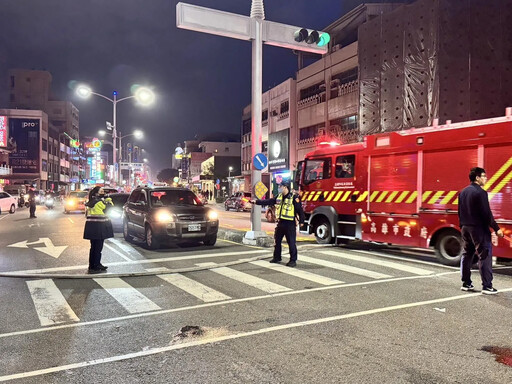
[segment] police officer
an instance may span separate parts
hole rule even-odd
[[[28,193],[29,210],[30,218],[36,218],[35,211],[36,213],[36,195],[37,195],[34,187],[31,187]]]
[[[466,291],[474,291],[474,287],[471,280],[471,267],[473,263],[473,257],[475,253],[478,257],[478,264],[483,286],[482,294],[495,294],[498,292],[492,285],[493,274],[492,269],[492,248],[490,226],[495,231],[497,236],[504,237],[504,234],[495,221],[489,205],[488,193],[482,188],[488,180],[484,169],[479,167],[475,167],[470,170],[469,177],[471,184],[462,190],[459,195],[458,212],[464,249],[461,260],[461,273],[462,285],[461,290]]]
[[[298,196],[291,193],[290,181],[284,181],[280,183],[278,196],[274,198],[259,200],[251,200],[251,203],[258,205],[275,206],[275,215],[277,222],[274,235],[275,243],[273,258],[270,263],[281,263],[282,240],[285,236],[289,247],[290,259],[286,265],[290,267],[295,267],[297,259],[296,234],[296,218],[297,216],[301,227],[304,223],[304,213]]]

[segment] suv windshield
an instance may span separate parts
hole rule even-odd
[[[190,191],[186,190],[167,190],[165,191],[151,191],[150,195],[151,205],[154,206],[160,206],[183,205],[194,205],[198,206],[203,205],[194,193]]]

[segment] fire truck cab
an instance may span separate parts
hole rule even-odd
[[[488,191],[491,209],[497,222],[508,237],[501,239],[492,233],[493,255],[502,258],[512,258],[512,245],[510,238],[512,227],[512,108],[507,108],[506,117],[428,127],[366,136],[361,143],[341,145],[332,142],[318,145],[316,150],[307,154],[298,172],[301,196],[308,226],[308,233],[313,233],[318,243],[344,243],[354,239],[425,248],[434,247],[440,262],[449,265],[457,265],[460,261],[462,246],[458,217],[458,194],[469,182],[468,174],[471,168],[477,166],[484,168],[489,178],[484,188]]]

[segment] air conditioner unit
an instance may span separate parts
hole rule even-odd
[[[320,84],[319,87],[319,89],[323,91],[324,90],[326,89],[326,85],[324,84]]]
[[[336,79],[338,78],[334,79],[333,79],[330,81],[331,87],[336,86],[338,86],[340,83],[340,79]]]
[[[276,117],[274,116],[278,116],[278,111],[276,110],[272,110],[271,112],[271,116]]]

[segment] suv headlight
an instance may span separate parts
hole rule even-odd
[[[218,213],[216,211],[210,210],[207,215],[208,220],[210,221],[214,221],[218,220]]]
[[[157,213],[156,213],[155,217],[158,222],[165,223],[174,222],[174,215],[169,212],[165,211],[161,211]]]

